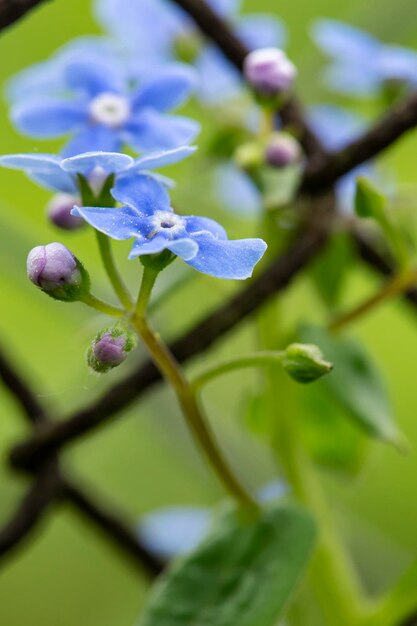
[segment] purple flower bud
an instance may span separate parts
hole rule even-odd
[[[285,133],[276,133],[271,138],[266,148],[265,157],[266,162],[271,166],[277,168],[283,168],[296,163],[300,161],[302,154],[299,143],[290,135]]]
[[[244,62],[244,74],[247,81],[260,96],[269,98],[278,96],[287,92],[291,87],[296,75],[297,71],[293,63],[290,61],[282,50],[275,48],[262,48],[254,51],[248,54]]]
[[[85,222],[82,218],[71,215],[71,211],[74,207],[74,205],[79,205],[79,198],[70,194],[61,193],[55,195],[47,205],[47,214],[51,222],[58,227],[65,230],[75,230],[85,225]]]
[[[89,366],[94,372],[101,373],[105,373],[121,364],[126,358],[128,354],[136,345],[136,337],[132,332],[122,327],[116,327],[105,329],[99,332],[89,348],[87,355],[87,361]]]
[[[28,256],[27,263],[27,270],[28,278],[45,292],[56,299],[66,301],[75,301],[80,299],[80,295],[89,289],[89,279],[87,273],[81,264],[67,248],[63,244],[55,242],[44,246],[39,246],[32,249]]]

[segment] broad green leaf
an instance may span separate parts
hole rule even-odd
[[[298,412],[302,427],[304,443],[308,449],[311,456],[317,464],[330,469],[350,476],[355,475],[361,470],[366,459],[369,448],[369,438],[351,421],[345,408],[335,401],[331,393],[325,385],[315,384],[303,388],[299,395],[299,407]]]
[[[290,598],[307,566],[313,547],[315,535],[314,523],[308,514],[293,506],[280,506],[262,512],[259,518],[251,522],[241,520],[235,511],[229,511],[218,519],[209,537],[189,556],[175,564],[156,584],[139,622],[139,626],[274,626],[283,614]]]
[[[355,195],[355,211],[358,216],[364,218],[375,218],[378,222],[385,211],[386,203],[386,199],[367,178],[358,177]]]
[[[314,282],[314,285],[325,304],[332,309],[338,304],[345,285],[347,274],[353,259],[353,249],[351,239],[344,233],[336,233],[332,237],[323,252],[317,259],[311,268],[311,276]]]
[[[305,326],[300,330],[300,336],[303,341],[310,341],[318,344],[334,365],[334,371],[316,385],[324,385],[332,394],[335,400],[339,402],[365,431],[370,435],[400,447],[404,447],[404,439],[397,427],[393,417],[385,384],[370,357],[361,344],[350,338],[342,338],[333,336],[321,327]]]

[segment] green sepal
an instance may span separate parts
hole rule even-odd
[[[141,264],[145,267],[151,269],[156,272],[160,272],[168,266],[178,257],[170,251],[166,249],[161,252],[157,254],[143,255],[139,257]]]
[[[103,374],[108,372],[118,366],[117,364],[104,363],[98,360],[94,352],[94,345],[102,339],[104,335],[109,334],[113,338],[124,337],[124,342],[123,351],[127,356],[137,345],[137,335],[122,324],[117,324],[112,326],[104,328],[99,331],[91,343],[87,351],[86,357],[89,368],[96,373]]]

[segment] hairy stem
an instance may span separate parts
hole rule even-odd
[[[127,310],[131,310],[133,305],[130,295],[119,273],[114,260],[111,248],[111,243],[109,238],[99,231],[95,231],[99,249],[104,268],[113,287],[113,288],[121,303]]]

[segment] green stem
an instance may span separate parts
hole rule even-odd
[[[195,392],[185,376],[181,367],[167,347],[150,325],[145,316],[146,309],[157,274],[155,270],[145,266],[136,311],[130,321],[142,339],[156,365],[171,385],[175,392],[188,426],[195,439],[204,451],[214,470],[231,495],[235,498],[244,509],[257,512],[259,508],[255,501],[237,479],[222,454],[207,422],[204,414],[196,399]]]
[[[273,447],[278,461],[296,497],[310,512],[315,519],[318,526],[319,536],[317,548],[310,569],[310,584],[329,626],[357,626],[361,623],[363,615],[361,590],[351,564],[339,539],[332,516],[315,469],[303,444],[301,434],[298,429],[296,407],[292,399],[293,383],[287,379],[281,368],[271,367],[266,372],[266,409],[271,426]],[[263,308],[258,321],[259,336],[262,348],[273,349],[283,341],[278,332],[279,326],[279,313],[275,302]]]
[[[109,238],[99,231],[95,231],[101,257],[104,267],[115,292],[123,306],[128,310],[132,310],[133,303],[129,293],[119,273],[115,264],[111,249],[111,244]]]
[[[207,370],[202,373],[192,381],[192,385],[195,391],[199,390],[208,383],[214,379],[226,373],[243,368],[258,367],[258,366],[265,367],[274,364],[281,363],[285,353],[282,351],[263,351],[255,354],[233,359],[219,364]]]
[[[414,267],[406,269],[388,280],[381,290],[350,311],[336,318],[328,325],[328,329],[335,332],[340,330],[346,326],[360,318],[382,303],[399,295],[406,291],[414,285],[417,280],[417,269]]]
[[[374,609],[365,623],[366,626],[400,626],[406,623],[410,616],[417,615],[417,562],[414,562],[408,569],[393,588],[379,601]]]
[[[125,316],[126,312],[122,309],[109,304],[103,301],[95,296],[91,294],[87,294],[83,296],[81,301],[88,306],[100,312],[108,315],[114,317],[121,318]]]
[[[281,464],[297,498],[304,504],[313,515],[319,527],[319,541],[311,566],[310,576],[311,584],[330,626],[356,626],[361,623],[363,615],[361,604],[361,591],[351,564],[339,540],[330,511],[314,468],[301,444],[294,415],[286,415],[284,410],[280,417],[280,426],[275,447]],[[276,379],[273,384],[276,388]]]

